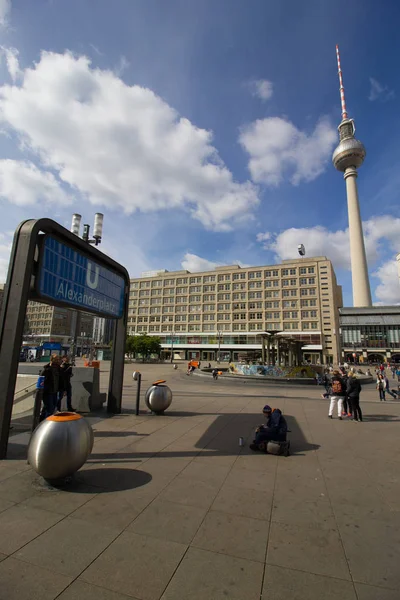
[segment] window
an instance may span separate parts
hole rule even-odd
[[[301,296],[307,296],[308,294],[308,292],[309,290],[305,288],[301,288],[300,292]]]
[[[271,271],[265,271],[264,273],[264,277],[267,278],[271,277]]]
[[[307,269],[304,267],[300,267],[299,269],[299,273],[300,275],[305,274],[307,273]]]
[[[176,315],[175,317],[175,321],[178,322],[186,322],[186,315]]]
[[[206,312],[210,311],[214,311],[215,309],[215,304],[204,304],[203,306],[203,310]]]
[[[282,276],[288,276],[289,274],[289,269],[282,269],[282,273],[281,271]]]
[[[203,320],[206,321],[214,321],[215,319],[215,314],[209,313],[211,314],[207,314],[203,315]]]
[[[310,296],[315,295],[316,295],[316,288],[310,288],[309,290],[309,294]]]
[[[290,271],[290,275],[296,275],[296,268],[291,268]]]
[[[295,279],[291,279],[290,281],[290,285],[292,286],[296,286],[297,284],[297,280]]]
[[[246,309],[246,303],[235,303],[237,304],[233,304],[233,309],[236,310],[242,310]],[[249,308],[255,308],[255,303],[250,303]]]
[[[239,278],[239,273],[234,273],[233,276],[233,280],[238,280]]]
[[[310,323],[308,322],[303,322],[302,325],[302,329],[305,330],[311,329],[310,328]]]
[[[248,278],[250,279],[254,279],[255,277],[255,272],[249,272],[248,274]]]
[[[201,312],[201,305],[199,304],[194,304],[189,306],[189,311],[190,313],[194,313]]]
[[[273,280],[273,287],[279,287],[279,280]]]
[[[314,272],[314,267],[308,267],[308,273],[310,274],[314,274],[315,270]]]
[[[190,277],[189,283],[192,284],[201,283],[201,277]]]
[[[273,270],[272,272],[272,276],[275,277],[279,277],[279,271],[277,270]]]
[[[221,300],[230,300],[230,294],[218,294],[218,298],[219,302]]]
[[[188,289],[187,287],[179,287],[176,289],[176,293],[179,294],[183,294],[187,293]]]
[[[311,285],[315,285],[315,277],[312,277],[308,279],[308,284]]]
[[[282,286],[285,287],[289,286],[289,280],[287,279],[283,279],[282,282]]]
[[[272,287],[272,281],[270,280],[266,280],[265,283],[265,287]]]
[[[300,285],[306,285],[307,283],[307,278],[300,278]]]
[[[274,319],[279,319],[280,317],[280,312],[274,312],[273,315],[274,315]]]
[[[230,287],[230,283],[226,284],[218,284],[218,291],[226,290],[230,290],[231,289]]]
[[[189,289],[189,293],[191,294],[201,292],[202,290],[201,286],[191,286]]]
[[[297,289],[293,289],[291,290],[290,291],[290,296],[295,297],[293,296],[297,296]]]
[[[318,324],[317,322],[316,322],[312,322],[311,324],[311,328],[315,330],[316,328],[317,330]]]
[[[315,310],[311,310],[310,312],[310,316],[313,318],[317,317],[317,311]]]
[[[260,278],[262,277],[262,273],[261,271],[257,271],[256,273],[255,271],[255,276],[256,278]]]
[[[288,297],[289,295],[289,290],[283,290],[282,292],[282,296],[284,297]]]
[[[215,291],[215,285],[206,285],[203,287],[203,291],[206,292]]]
[[[204,283],[213,282],[215,281],[215,275],[211,275],[207,276],[204,276],[204,280],[203,278]]]
[[[309,304],[311,306],[317,306],[317,302],[316,299],[310,299]]]
[[[192,303],[201,302],[201,296],[199,295],[192,295],[190,296],[189,297],[189,302]]]
[[[302,319],[307,318],[309,318],[309,311],[302,311],[301,314]]]
[[[185,296],[180,296],[176,297],[176,303],[179,304],[186,304],[187,302],[187,297]]]
[[[177,285],[186,284],[188,283],[188,278],[178,278],[176,282],[177,282]]]
[[[189,321],[200,321],[200,315],[198,314],[189,314]]]
[[[215,295],[213,294],[203,295],[203,299],[205,302],[214,301],[215,299]]]
[[[262,302],[252,302],[250,303],[249,304],[249,308],[250,310],[258,308],[262,308]],[[243,305],[243,308],[245,308],[245,305]]]
[[[230,304],[228,303],[218,303],[217,307],[217,311],[223,311],[230,310]]]
[[[164,287],[170,286],[174,286],[175,284],[175,280],[173,279],[165,279],[164,282]]]

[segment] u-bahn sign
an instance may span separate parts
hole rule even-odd
[[[107,410],[111,413],[120,413],[121,409],[129,286],[129,275],[125,268],[51,219],[26,220],[19,225],[15,233],[0,319],[0,460],[6,456],[20,352],[28,300],[34,300],[52,305],[80,310],[116,320],[109,380]]]
[[[125,288],[126,284],[124,278],[108,267],[100,264],[84,253],[58,239],[52,235],[45,235],[41,244],[38,275],[35,282],[35,292],[40,301],[94,313],[100,316],[111,318],[120,318],[123,313]]]

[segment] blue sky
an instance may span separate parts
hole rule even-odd
[[[270,264],[297,255],[297,245],[304,242],[308,255],[327,255],[334,263],[347,306],[352,304],[348,249],[345,183],[331,163],[341,111],[334,44],[339,43],[349,115],[355,119],[358,136],[367,148],[367,158],[358,179],[374,301],[397,304],[400,295],[394,255],[400,250],[399,171],[400,148],[399,81],[398,71],[400,7],[393,1],[328,1],[206,0],[95,0],[0,0],[0,207],[0,278],[5,276],[12,231],[22,219],[50,216],[69,228],[72,212],[80,212],[90,224],[96,211],[105,212],[103,249],[125,265],[134,277],[147,269],[203,269],[216,263]]]

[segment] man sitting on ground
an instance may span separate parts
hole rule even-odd
[[[254,451],[260,450],[260,444],[266,445],[269,441],[273,441],[282,442],[286,441],[287,432],[288,430],[286,421],[280,409],[272,409],[267,404],[263,409],[263,413],[266,418],[266,424],[259,426],[256,430],[256,437],[252,444],[250,444],[250,448]]]

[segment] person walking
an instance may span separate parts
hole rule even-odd
[[[212,371],[212,376],[215,382],[218,378],[218,371],[215,367]]]
[[[54,414],[57,407],[59,387],[60,385],[60,357],[53,353],[49,363],[45,365],[40,375],[44,376],[43,393],[43,405],[39,420],[41,421]]]
[[[343,380],[338,370],[334,370],[331,380],[331,391],[329,413],[328,415],[332,420],[334,407],[337,403],[338,417],[342,421],[342,416],[343,404],[346,392]]]
[[[383,377],[380,373],[377,378],[376,385],[377,389],[379,393],[379,397],[380,401],[386,401],[385,392],[385,382]]]
[[[362,421],[362,412],[360,406],[360,400],[361,384],[359,380],[354,373],[349,373],[347,384],[347,397],[351,408],[351,412],[353,416],[353,421]]]
[[[394,392],[390,390],[390,383],[388,378],[385,374],[383,378],[384,380],[385,388],[385,392],[386,392],[390,395],[395,399],[397,399],[397,394]]]
[[[391,370],[392,374],[392,378],[395,379],[396,373],[396,366],[393,364],[392,363]]]
[[[67,410],[70,412],[76,412],[76,409],[72,407],[72,390],[71,379],[73,376],[73,372],[72,365],[70,364],[68,356],[64,356],[61,363],[60,370],[60,385],[59,387],[57,408],[60,412],[61,408],[61,404],[63,396],[66,395],[67,399]]]

